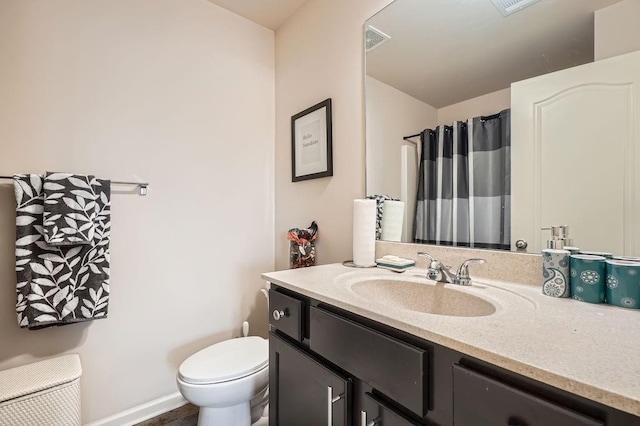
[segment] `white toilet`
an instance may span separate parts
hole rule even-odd
[[[218,343],[201,350],[188,358],[181,364],[177,378],[178,387],[184,398],[193,404],[200,407],[198,422],[198,426],[249,426],[259,419],[268,401],[268,340],[255,336],[232,339]]]

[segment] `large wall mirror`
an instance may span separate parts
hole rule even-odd
[[[625,256],[640,256],[640,34],[635,17],[640,16],[639,0],[474,0],[396,0],[365,23],[366,89],[366,193],[384,203],[381,240],[525,251],[538,254],[552,234],[542,228],[567,224],[574,245],[585,251],[607,252]]]

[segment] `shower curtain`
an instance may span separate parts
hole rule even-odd
[[[505,110],[496,115],[470,119],[466,122],[454,122],[452,126],[439,126],[435,130],[427,129],[421,133],[421,155],[413,241],[420,243],[510,250],[510,110]]]

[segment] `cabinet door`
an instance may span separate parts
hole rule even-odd
[[[349,426],[351,402],[350,396],[351,380],[328,368],[306,353],[301,349],[287,342],[272,332],[269,339],[270,351],[270,426]]]
[[[358,426],[418,426],[424,423],[412,420],[405,414],[401,413],[397,407],[393,407],[370,393],[366,393],[364,396],[363,410],[359,413],[358,422]]]

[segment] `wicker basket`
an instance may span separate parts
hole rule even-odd
[[[74,354],[70,354],[6,370],[0,372],[0,426],[81,426],[80,401],[80,377],[82,373],[79,356]]]

